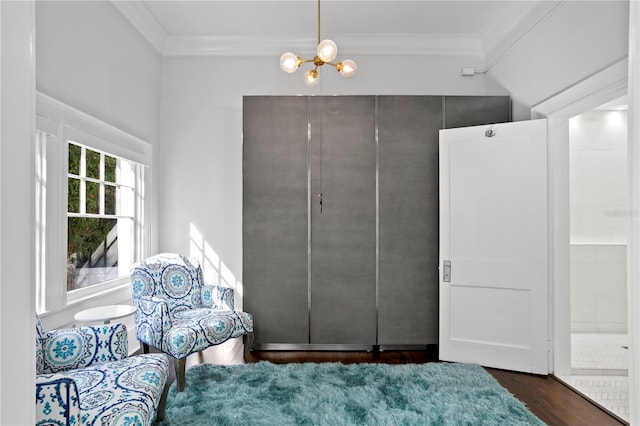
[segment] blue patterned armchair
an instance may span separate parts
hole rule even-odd
[[[249,313],[234,310],[234,289],[204,284],[201,266],[197,260],[177,254],[163,253],[151,257],[132,265],[131,272],[132,291],[134,304],[137,308],[135,316],[137,338],[141,341],[144,353],[148,352],[150,346],[174,357],[178,392],[184,391],[185,382],[185,364],[187,356],[226,341],[231,338],[244,336],[244,357],[247,362],[253,339],[253,319]]]
[[[149,426],[163,417],[169,367],[168,358],[163,354],[151,354],[128,357],[127,330],[123,324],[109,324],[97,327],[82,327],[44,331],[39,318],[37,318],[36,359],[36,425],[70,425]]]

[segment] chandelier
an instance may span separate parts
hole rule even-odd
[[[352,60],[348,59],[334,63],[333,62],[337,55],[337,46],[333,41],[328,39],[320,41],[320,0],[318,0],[317,37],[318,43],[316,55],[313,59],[304,59],[291,52],[287,52],[281,55],[280,60],[280,66],[282,70],[288,73],[294,73],[302,64],[309,63],[313,63],[315,67],[305,72],[303,78],[305,83],[308,87],[312,87],[318,84],[319,78],[318,68],[326,64],[332,66],[345,78],[349,79],[353,77],[357,69],[356,63]]]

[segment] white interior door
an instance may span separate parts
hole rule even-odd
[[[439,348],[441,360],[474,363],[490,367],[548,375],[548,263],[547,120],[520,122],[442,130],[440,134],[440,297]]]

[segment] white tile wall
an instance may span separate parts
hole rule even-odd
[[[570,197],[571,219],[571,242],[576,243],[626,243],[626,230],[629,213],[628,209],[627,180],[627,111],[591,111],[570,119]]]
[[[585,333],[626,333],[627,328],[626,265],[626,245],[616,244],[572,244],[570,249],[571,263],[571,331]]]

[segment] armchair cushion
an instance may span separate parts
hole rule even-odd
[[[38,338],[41,343],[41,351],[42,361],[42,365],[37,365],[37,373],[53,373],[73,369],[83,368],[95,364],[118,360],[128,357],[128,344],[126,327],[122,324],[107,324],[102,326],[81,327],[56,330],[42,333]]]
[[[164,351],[178,359],[184,358],[190,354],[224,342],[231,338],[238,337],[253,331],[251,314],[240,311],[216,311],[204,308],[174,313],[173,327],[166,333],[163,345]]]
[[[36,382],[36,405],[37,425],[61,424],[66,425],[152,425],[168,376],[168,360],[165,354],[146,354],[57,374],[38,376]]]

